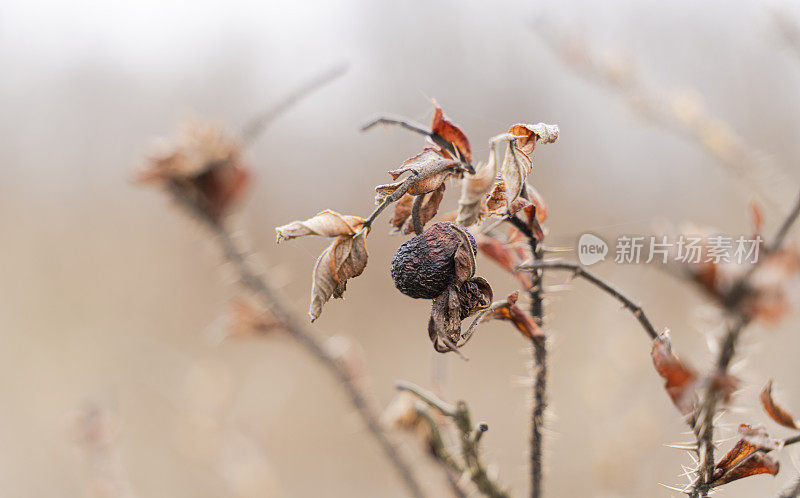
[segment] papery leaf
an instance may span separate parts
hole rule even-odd
[[[472,157],[470,144],[464,132],[457,126],[451,122],[445,117],[441,108],[434,102],[435,108],[431,126],[432,132],[451,144],[458,152],[463,160],[468,163],[472,163]]]
[[[763,452],[777,449],[781,446],[781,442],[770,439],[769,435],[764,427],[760,426],[752,427],[746,424],[741,424],[738,431],[742,437],[734,446],[716,465],[711,481],[712,488],[741,478],[764,473],[777,474],[778,470],[777,463]]]
[[[275,228],[278,242],[304,236],[315,235],[326,237],[336,237],[346,235],[353,235],[361,229],[366,219],[357,216],[347,215],[343,215],[331,210],[326,210],[319,213],[313,217],[304,221],[295,221],[288,224]]]
[[[470,236],[463,228],[456,224],[452,224],[450,228],[459,238],[459,243],[454,254],[455,272],[456,281],[460,284],[473,276],[476,269],[475,254]]]
[[[537,142],[540,141],[545,144],[556,142],[559,133],[559,129],[557,125],[549,125],[544,123],[530,124],[519,123],[510,127],[509,132],[517,137],[518,144],[520,148],[525,154],[530,155],[533,151]]]
[[[395,232],[409,234],[413,232],[413,226],[412,215],[413,203],[416,197],[410,194],[405,194],[400,200],[395,203],[394,215],[389,223],[394,227]],[[420,220],[423,226],[436,216],[440,204],[443,199],[446,184],[442,183],[439,188],[426,194],[422,194],[424,197],[420,209]]]
[[[346,283],[348,279],[356,277],[362,273],[367,264],[368,256],[366,248],[366,232],[360,232],[355,235],[343,235],[336,238],[333,242],[320,256],[315,264],[312,289],[312,298],[309,313],[313,322],[321,315],[323,305],[332,297],[341,298],[346,288]]]
[[[509,143],[507,147],[503,162],[501,169],[501,178],[496,183],[487,201],[487,210],[489,214],[498,215],[502,215],[506,213],[514,201],[516,201],[522,192],[527,178],[531,171],[533,166],[532,160],[518,148]]]
[[[429,320],[428,329],[429,337],[433,344],[434,348],[437,352],[447,352],[451,350],[450,346],[443,343],[442,338],[446,338],[453,344],[457,344],[460,337],[461,327],[461,320],[460,301],[458,295],[458,290],[456,285],[450,285],[446,291],[433,300],[430,319]]]
[[[493,304],[491,310],[483,317],[481,321],[485,321],[494,319],[510,321],[525,338],[532,339],[545,336],[541,329],[535,322],[530,315],[526,313],[516,305],[519,293],[518,291],[506,297],[506,300]]]
[[[777,423],[785,427],[797,430],[799,429],[795,418],[786,410],[775,402],[772,393],[773,380],[770,380],[760,394],[760,400],[763,408],[768,415]]]
[[[437,352],[444,353],[451,351],[461,345],[461,321],[478,312],[489,307],[493,297],[493,292],[488,282],[480,277],[474,277],[464,282],[451,284],[448,289],[433,301],[428,327],[429,338]]]
[[[422,152],[404,162],[400,168],[390,171],[390,175],[395,179],[404,173],[410,172],[422,178],[418,181],[412,184],[407,193],[414,195],[420,195],[437,190],[453,172],[458,162],[445,158],[436,150],[428,148]],[[376,186],[376,203],[381,202],[403,184],[404,180],[388,184]],[[444,170],[434,174],[431,173],[441,168],[445,168]]]
[[[712,482],[710,487],[715,487],[726,484],[739,479],[756,475],[765,474],[777,475],[780,468],[780,463],[767,454],[756,452]]]
[[[682,363],[672,350],[671,343],[668,332],[664,332],[654,339],[651,354],[652,359],[656,370],[661,377],[665,379],[665,389],[675,405],[683,415],[687,415],[695,410],[697,399],[695,390],[696,374]]]
[[[473,175],[466,174],[462,186],[462,192],[459,201],[459,209],[457,217],[457,222],[463,226],[467,227],[479,222],[487,215],[487,209],[485,199],[486,194],[491,190],[496,180],[497,174],[497,154],[496,147],[491,146],[488,162],[484,165]]]

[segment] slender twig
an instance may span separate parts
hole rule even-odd
[[[420,212],[423,201],[425,197],[424,195],[419,195],[414,198],[412,205],[412,210],[411,214],[413,227],[415,234],[419,235],[423,232],[424,226],[421,219],[421,214]]]
[[[182,190],[173,188],[171,191],[177,202],[183,206],[211,232],[219,246],[224,258],[236,271],[240,284],[254,295],[263,307],[269,310],[276,319],[282,323],[285,331],[330,372],[347,394],[351,404],[364,421],[369,432],[378,443],[411,495],[417,498],[424,498],[425,494],[410,464],[384,430],[374,409],[347,369],[324,345],[323,341],[299,320],[269,283],[266,277],[255,269],[248,258],[248,253],[237,245],[228,229],[209,215],[207,210],[181,194]]]
[[[524,263],[518,267],[521,270],[531,270],[535,268],[565,270],[570,271],[576,276],[582,277],[618,300],[634,315],[651,339],[656,339],[658,336],[658,332],[651,323],[641,307],[620,291],[618,290],[601,278],[585,269],[580,265],[576,263],[561,261],[535,261]]]
[[[398,201],[415,183],[445,171],[449,170],[458,171],[459,163],[444,162],[423,174],[415,171],[411,171],[411,175],[406,178],[393,192],[384,198],[366,219],[363,225],[364,230],[370,228],[372,224],[377,217],[384,209],[394,202]]]
[[[480,493],[490,498],[510,498],[509,494],[500,487],[488,474],[480,456],[479,444],[481,437],[488,429],[488,425],[484,423],[473,425],[468,407],[463,401],[458,401],[454,406],[440,399],[432,393],[412,383],[404,381],[399,381],[395,384],[398,389],[412,393],[429,406],[452,420],[459,434],[462,461],[457,460],[445,449],[438,425],[432,417],[425,417],[426,422],[434,429],[434,453],[442,451],[445,457],[440,461],[454,472],[466,472]]]
[[[459,152],[453,144],[437,133],[411,121],[402,118],[386,117],[380,117],[362,126],[361,131],[367,131],[378,125],[390,125],[399,126],[407,130],[427,137],[440,147],[448,152],[452,157],[457,158],[461,163],[466,171],[471,174],[475,174],[475,168],[471,163],[464,161]]]
[[[702,459],[699,478],[692,489],[691,497],[706,497],[712,483],[714,468],[714,419],[717,413],[717,407],[722,398],[719,387],[719,383],[712,380],[708,384],[695,415],[696,419],[700,420],[702,414],[702,425],[699,429],[698,448],[702,450]],[[751,321],[750,317],[744,314],[739,308],[749,286],[750,280],[758,264],[766,258],[759,258],[744,275],[735,282],[728,297],[725,301],[727,310],[732,317],[732,322],[723,339],[714,367],[713,377],[723,378],[727,375],[739,341],[744,330]],[[777,252],[784,242],[789,231],[800,215],[800,196],[784,219],[772,240],[767,246],[767,254]]]
[[[529,495],[533,498],[541,498],[543,491],[543,471],[542,467],[544,414],[547,404],[546,396],[547,378],[547,348],[546,339],[543,335],[531,338],[531,345],[533,356],[533,405],[531,415],[530,470],[531,490]],[[533,268],[532,286],[529,291],[531,301],[531,315],[536,324],[541,327],[543,323],[544,310],[542,294],[543,284],[543,272],[541,268]],[[509,221],[519,221],[514,225],[521,229],[524,225],[527,230],[532,255],[534,263],[542,262],[544,254],[539,245],[539,240],[532,234],[530,229],[515,216]]]
[[[294,90],[280,101],[276,104],[262,112],[250,120],[241,130],[239,136],[242,147],[245,148],[252,144],[255,140],[273,121],[287,110],[312,93],[330,83],[347,72],[348,64],[344,63],[329,69],[313,78]]]

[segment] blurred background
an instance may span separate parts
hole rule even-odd
[[[246,154],[257,176],[247,204],[235,220],[300,316],[306,316],[313,263],[328,241],[311,237],[276,246],[273,227],[329,209],[364,216],[373,209],[373,187],[422,146],[420,138],[389,127],[360,134],[359,125],[386,112],[428,123],[433,97],[469,136],[476,159],[486,158],[487,139],[517,122],[556,122],[562,131],[557,143],[537,148],[532,182],[549,203],[549,245],[570,247],[585,230],[612,241],[620,233],[648,234],[655,223],[697,222],[733,234],[749,234],[747,207],[754,190],[711,157],[705,146],[641,117],[624,94],[580,74],[548,43],[564,33],[577,34],[599,59],[624,62],[664,98],[688,94],[737,133],[745,147],[784,171],[792,193],[798,183],[800,62],[774,23],[773,8],[800,20],[800,7],[766,2],[619,1],[505,2],[450,1],[406,2],[207,2],[29,2],[10,0],[0,5],[0,134],[0,276],[0,395],[0,487],[4,496],[277,497],[401,497],[404,491],[338,388],[318,364],[288,339],[253,337],[222,340],[231,299],[239,295],[234,280],[205,234],[159,194],[131,183],[155,137],[168,137],[185,118],[198,115],[233,130],[319,72],[345,61],[350,71],[278,118]],[[606,295],[577,280],[548,298],[547,328],[552,348],[546,459],[547,496],[679,496],[658,484],[676,485],[687,456],[662,444],[690,440],[649,359],[650,343],[633,318]],[[426,332],[429,302],[409,299],[395,291],[387,267],[402,237],[389,236],[386,214],[369,239],[370,263],[364,275],[350,282],[346,300],[331,302],[313,327],[321,334],[342,334],[362,344],[373,394],[383,406],[392,398],[395,378],[430,385],[435,371],[443,372],[447,399],[465,399],[491,430],[483,439],[486,457],[516,496],[527,494],[529,348],[508,324],[489,323],[464,350],[471,362],[449,356],[435,360]],[[685,360],[703,369],[711,359],[706,339],[719,318],[701,293],[656,268],[605,262],[595,270],[643,304],[657,328],[670,328],[675,348]],[[768,423],[757,406],[757,393],[774,376],[783,404],[800,409],[800,379],[793,353],[800,345],[794,313],[775,328],[751,327],[745,341],[748,361],[738,372],[746,383],[728,422]],[[719,494],[732,497],[773,495],[796,475],[790,451],[784,451],[779,477],[756,477],[726,486]],[[515,289],[516,280],[483,258],[477,268],[501,297]],[[419,463],[424,480],[444,493],[447,486],[411,437],[402,446]],[[776,189],[765,203],[767,233],[772,233],[792,199]],[[446,193],[444,212],[456,206],[458,188],[453,184]]]

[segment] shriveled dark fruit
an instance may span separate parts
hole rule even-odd
[[[454,256],[461,240],[452,222],[440,222],[432,225],[421,234],[416,236],[402,244],[396,252],[392,262],[391,273],[397,289],[404,294],[413,298],[433,299],[443,293],[456,277]],[[473,254],[477,254],[477,245],[472,235],[464,231],[468,236]]]

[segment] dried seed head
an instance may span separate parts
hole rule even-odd
[[[391,273],[397,289],[404,294],[413,298],[433,299],[442,294],[456,278],[456,268],[454,256],[461,240],[452,222],[439,222],[431,226],[420,235],[416,236],[402,244],[396,252],[392,262]],[[464,231],[468,235],[473,254],[477,254],[477,246],[475,240],[468,232]]]

